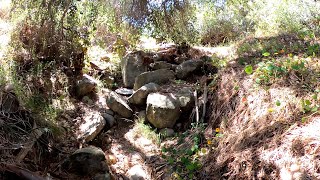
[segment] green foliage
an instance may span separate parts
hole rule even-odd
[[[308,46],[306,54],[309,56],[313,56],[320,55],[320,44],[314,44],[309,46]]]
[[[302,75],[306,73],[306,69],[304,59],[299,59],[291,57],[292,58],[287,58],[286,60],[282,59],[269,59],[265,61],[263,61],[257,64],[258,68],[256,69],[254,73],[255,75],[255,79],[256,83],[265,85],[269,85],[275,82],[276,80],[281,78],[289,74],[289,72],[293,71],[298,73]],[[249,67],[251,66],[246,66],[245,70]],[[248,71],[251,69],[249,68],[250,69],[246,71]]]
[[[249,75],[253,73],[253,67],[251,65],[247,65],[245,68],[246,75],[247,73]]]
[[[188,132],[181,133],[178,137],[178,142],[175,146],[171,146],[167,147],[163,146],[161,149],[162,153],[162,158],[166,159],[169,165],[171,165],[174,171],[172,173],[175,179],[192,179],[202,166],[198,154],[202,152],[201,146],[203,146],[202,141],[202,134],[204,130],[205,124],[192,124],[193,128]]]
[[[265,52],[262,54],[265,58],[266,57],[270,56],[270,53],[269,52]]]
[[[305,100],[301,100],[301,102],[302,108],[304,113],[311,112],[317,112],[320,107],[320,104],[313,103],[309,100],[307,99],[303,99]]]
[[[193,25],[196,21],[195,13],[195,7],[191,3],[191,1],[165,1],[160,4],[162,5],[154,4],[150,4],[152,12],[148,18],[148,23],[146,27],[149,31],[151,36],[157,39],[160,39],[172,41],[178,44],[181,44],[186,42],[190,43],[194,43],[197,41],[198,33]]]
[[[150,140],[154,143],[156,144],[160,144],[161,142],[160,134],[157,133],[155,129],[153,129],[150,125],[146,124],[144,119],[143,118],[139,118],[136,120],[133,130],[134,128],[134,134],[137,136],[141,136]]]

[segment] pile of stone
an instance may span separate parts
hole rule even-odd
[[[173,128],[182,114],[190,113],[190,111],[194,106],[195,99],[194,94],[195,88],[187,84],[175,86],[175,80],[185,80],[200,72],[205,75],[205,69],[215,69],[206,61],[209,57],[194,59],[190,57],[190,60],[184,55],[165,56],[164,53],[153,54],[139,51],[128,54],[123,58],[121,63],[122,77],[124,87],[113,91],[105,89],[103,98],[105,102],[101,104],[107,108],[109,113],[88,114],[85,119],[85,123],[81,126],[81,134],[78,136],[86,141],[90,141],[106,126],[111,127],[115,122],[114,115],[128,119],[132,119],[134,114],[145,112],[144,119],[158,129]],[[84,75],[82,80],[78,81],[77,92],[79,96],[87,94],[93,90],[97,83],[91,76]]]

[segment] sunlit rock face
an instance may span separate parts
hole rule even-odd
[[[86,74],[84,74],[81,80],[77,82],[76,91],[77,96],[83,96],[93,91],[97,85],[97,80],[90,76]]]
[[[123,117],[128,118],[129,118],[133,115],[133,111],[128,104],[126,99],[125,99],[119,95],[115,92],[112,92],[108,95],[107,100],[107,106],[112,110]]]
[[[149,93],[155,92],[159,90],[160,86],[154,83],[149,83],[147,84],[146,84],[133,93],[132,96],[129,97],[129,102],[133,104],[142,105],[146,103],[146,100]]]
[[[142,73],[147,71],[147,66],[144,64],[143,57],[142,53],[138,51],[138,52],[131,53],[122,59],[121,63],[121,67],[123,82],[125,87],[131,88],[134,86],[135,78]]]
[[[152,82],[158,84],[162,84],[166,83],[170,80],[175,79],[175,75],[173,71],[166,69],[161,69],[153,71],[143,73],[136,77],[134,85],[134,90],[136,90],[143,86],[144,85]]]
[[[93,112],[86,114],[84,118],[83,119],[83,123],[79,126],[78,135],[78,139],[84,140],[85,142],[89,142],[93,140],[102,130],[104,128],[106,124],[106,120],[101,116],[99,112]]]
[[[147,102],[147,107],[146,112],[148,121],[157,128],[172,128],[176,122],[179,118],[181,113],[179,103],[176,98],[173,94],[167,94],[153,93],[148,95]]]

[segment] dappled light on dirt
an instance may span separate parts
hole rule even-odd
[[[283,179],[299,179],[303,177],[309,179],[320,179],[319,167],[319,163],[320,159],[319,155],[320,151],[320,136],[319,132],[320,122],[320,117],[314,117],[305,124],[296,123],[289,127],[281,136],[277,137],[278,139],[277,146],[273,146],[263,149],[261,149],[259,157],[265,162],[275,164],[280,170],[280,177]]]

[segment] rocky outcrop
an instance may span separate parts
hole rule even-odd
[[[82,96],[83,96],[93,91],[95,88],[97,84],[97,81],[93,78],[90,76],[86,74],[84,74],[81,80],[78,81],[76,87],[76,95],[81,97]]]
[[[166,69],[160,69],[158,70],[152,71],[143,73],[136,77],[134,85],[134,90],[136,90],[143,86],[144,85],[152,82],[158,84],[162,84],[167,83],[170,79],[174,79],[175,77],[175,75],[173,71]]]
[[[200,69],[202,67],[203,63],[203,61],[201,60],[190,60],[186,61],[177,66],[175,70],[177,77],[177,78],[181,79],[185,79],[186,78],[190,75],[195,71]]]
[[[83,123],[79,126],[78,135],[78,139],[83,140],[86,142],[88,142],[94,139],[101,131],[105,126],[106,124],[106,120],[101,116],[99,112],[93,112],[86,114],[83,118]]]
[[[129,98],[129,102],[133,104],[142,105],[146,103],[146,100],[149,93],[155,92],[159,90],[160,86],[154,83],[149,83],[144,85],[134,92]]]
[[[112,92],[108,95],[107,100],[107,105],[110,109],[123,117],[128,118],[129,118],[133,115],[133,111],[128,104],[126,100],[115,92]]]
[[[121,63],[121,67],[123,82],[125,87],[131,88],[134,86],[135,78],[142,73],[147,71],[147,67],[144,62],[142,52],[138,51],[138,52],[131,53],[124,57]]]
[[[148,121],[157,128],[172,128],[180,116],[180,108],[179,103],[176,98],[171,94],[167,94],[153,93],[148,95],[147,100],[147,107],[146,112]]]
[[[105,174],[109,172],[109,170],[105,161],[106,160],[104,152],[99,148],[92,146],[76,150],[63,164],[62,166],[69,172],[84,176],[92,176],[98,173],[102,173]]]

